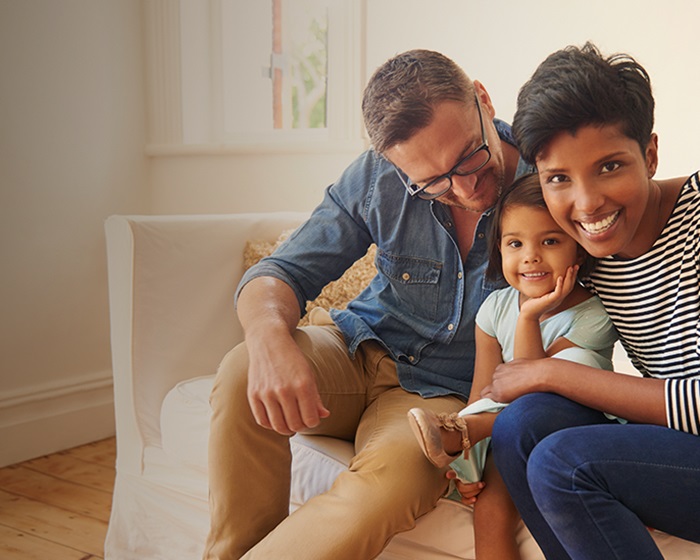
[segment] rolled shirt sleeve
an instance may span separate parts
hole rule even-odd
[[[665,391],[667,422],[668,427],[673,429],[690,433],[696,435],[700,435],[700,379],[667,379],[665,386]]]

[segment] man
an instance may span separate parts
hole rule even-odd
[[[406,419],[407,410],[418,405],[439,412],[459,411],[469,394],[474,356],[474,317],[480,303],[493,288],[484,281],[488,213],[503,187],[527,170],[512,143],[509,126],[497,120],[488,93],[480,83],[471,81],[454,62],[434,51],[403,52],[381,66],[371,78],[363,97],[363,116],[373,148],[359,157],[329,189],[312,215],[273,256],[262,261],[242,278],[236,307],[247,338],[223,359],[212,395],[213,410],[209,460],[211,529],[204,558],[316,559],[353,560],[376,557],[394,534],[413,528],[416,518],[433,509],[446,487],[445,471],[434,468],[422,455]],[[288,517],[291,460],[288,438],[296,432],[323,434],[354,441],[356,453],[348,471],[340,475],[330,491],[314,498]],[[371,243],[377,243],[377,276],[346,310],[313,314],[310,328],[296,328],[306,303],[366,252]]]

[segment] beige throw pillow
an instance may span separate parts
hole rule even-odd
[[[313,308],[321,307],[327,310],[332,308],[342,309],[364,289],[376,274],[376,269],[374,262],[376,251],[376,246],[372,244],[365,256],[355,262],[339,279],[328,284],[314,301],[307,302],[306,310],[307,314],[300,321],[300,327],[308,323],[308,314]],[[285,240],[289,237],[293,230],[289,230],[282,233],[275,242],[271,243],[266,241],[248,241],[244,250],[244,266],[246,270],[255,264],[264,257],[269,255]]]

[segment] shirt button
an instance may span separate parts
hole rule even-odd
[[[409,362],[413,363],[415,362],[415,358],[414,356],[410,356],[408,357],[409,361]]]
[[[410,278],[410,274],[406,272],[405,271],[402,275],[402,279],[406,281],[408,281]]]
[[[485,235],[483,234],[485,233],[481,232],[477,234],[478,239],[483,239]]]
[[[450,331],[454,330],[454,324],[449,324],[447,327],[448,330]]]
[[[459,271],[457,277],[458,275],[458,279],[462,279],[463,275],[461,271]]]

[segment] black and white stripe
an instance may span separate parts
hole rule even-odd
[[[683,186],[677,204],[662,233],[649,251],[640,257],[629,260],[621,260],[610,257],[601,259],[586,283],[588,288],[599,296],[618,331],[622,342],[634,366],[645,375],[667,379],[666,400],[668,423],[672,428],[696,434],[700,432],[700,176],[696,172]]]

